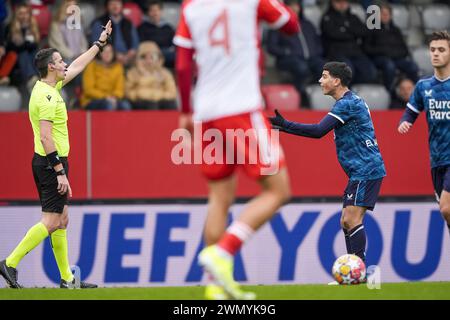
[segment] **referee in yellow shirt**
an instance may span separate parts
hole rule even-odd
[[[42,208],[42,216],[41,221],[29,229],[24,238],[6,259],[0,262],[0,273],[6,281],[10,288],[21,288],[17,278],[17,266],[23,257],[50,235],[54,254],[61,277],[60,288],[96,288],[96,285],[76,281],[70,269],[66,231],[68,223],[68,197],[72,197],[72,191],[68,179],[69,168],[67,158],[70,150],[67,123],[67,112],[65,103],[60,93],[62,87],[76,77],[95,57],[107,42],[112,31],[111,22],[109,20],[99,38],[90,49],[81,55],[68,66],[63,60],[59,52],[55,49],[51,48],[40,50],[35,57],[35,65],[39,72],[41,78],[35,85],[31,94],[29,106],[29,115],[34,134],[35,153],[32,162],[33,173]]]

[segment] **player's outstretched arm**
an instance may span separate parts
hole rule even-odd
[[[107,44],[107,41],[112,32],[112,24],[110,20],[109,20],[100,36],[98,41],[96,41],[92,47],[82,54],[69,65],[66,76],[62,84],[65,85],[69,82],[84,70],[87,65],[92,61],[99,52],[101,47]]]
[[[324,136],[329,132],[339,125],[341,122],[333,116],[327,115],[317,124],[305,124],[289,121],[284,118],[276,109],[275,112],[276,116],[269,118],[274,128],[279,129],[282,131],[292,134],[306,137],[315,138],[320,138]]]

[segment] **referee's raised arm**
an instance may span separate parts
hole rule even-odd
[[[63,82],[63,86],[70,82],[74,78],[80,73],[84,70],[84,69],[95,57],[103,48],[108,42],[108,40],[112,32],[112,25],[111,20],[109,20],[100,36],[98,40],[94,42],[90,49],[82,54],[69,65],[66,76]]]

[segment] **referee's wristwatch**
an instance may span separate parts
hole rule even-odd
[[[66,173],[65,169],[61,169],[61,170],[56,172],[56,175],[59,176],[66,175]]]

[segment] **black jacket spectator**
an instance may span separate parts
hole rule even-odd
[[[139,38],[141,42],[146,41],[152,41],[158,44],[161,49],[171,47],[173,46],[173,39],[175,32],[171,25],[167,23],[163,23],[159,26],[154,24],[145,16],[143,22],[138,28],[138,32]]]
[[[302,96],[302,102],[307,96],[305,90],[306,85],[310,82],[317,82],[321,75],[323,66],[325,62],[323,58],[323,49],[321,40],[313,24],[303,16],[301,8],[297,0],[285,1],[291,7],[293,11],[298,13],[300,24],[300,33],[293,35],[286,35],[276,30],[269,31],[267,39],[267,48],[268,52],[276,57],[276,65],[278,69],[283,70],[289,73],[293,76],[293,83],[298,91]]]
[[[123,36],[123,39],[128,50],[129,49],[133,49],[134,45],[132,41],[133,37],[132,33],[133,27],[131,21],[125,18],[123,18],[120,22],[120,30]],[[98,22],[99,21],[102,26],[105,26],[107,22],[111,19],[109,15],[107,14],[106,14],[102,16],[95,20],[93,24]],[[114,37],[110,37],[110,41],[114,46]],[[98,38],[97,34],[93,39],[97,39]]]
[[[269,53],[273,55],[278,59],[288,56],[294,56],[305,59],[305,49],[302,43],[303,40],[297,35],[290,36],[272,29],[268,34],[267,47]],[[302,17],[300,18],[301,32],[307,45],[308,55],[306,58],[313,56],[317,56],[322,57],[324,52],[320,37],[318,35],[313,24],[308,20]]]
[[[359,19],[356,15],[352,14],[349,9],[343,13],[336,10],[331,5],[329,9],[323,16],[321,22],[322,38],[326,54],[326,56],[332,59],[338,56],[354,57],[362,55],[363,51],[361,47],[363,37],[367,36],[367,28]]]
[[[111,36],[111,40],[116,53],[116,59],[125,66],[129,66],[133,63],[139,43],[139,39],[137,30],[130,20],[125,17],[123,13],[123,0],[105,0],[105,14],[92,22],[91,27],[90,42],[92,43],[97,40],[102,31],[103,27],[108,20],[111,20],[113,30],[115,30]]]
[[[173,43],[173,39],[175,34],[175,31],[171,25],[163,20],[163,2],[159,0],[148,0],[143,22],[138,29],[138,34],[141,42],[148,41],[155,42],[159,47],[164,57],[164,65],[169,68],[174,68],[175,52],[175,47]]]
[[[376,67],[382,71],[384,84],[387,90],[393,90],[394,84],[398,71],[404,72],[407,76],[415,82],[418,80],[418,67],[411,58],[406,44],[402,34],[399,28],[395,26],[392,20],[392,9],[388,3],[381,2],[380,18],[381,22],[380,29],[374,29],[369,31],[364,46],[366,51],[370,56]]]
[[[375,56],[380,55],[385,56],[391,58],[404,58],[408,56],[409,52],[400,29],[394,25],[392,21],[388,24],[381,24],[381,29],[370,30],[366,39],[364,47],[366,52],[371,56]]]
[[[349,65],[352,70],[353,75],[353,79],[352,83],[368,83],[376,81],[377,72],[373,62],[364,53],[362,45],[368,30],[364,24],[360,21],[358,17],[350,12],[350,3],[346,0],[331,0],[329,9],[324,15],[321,20],[322,40],[324,45],[326,57],[330,60],[344,62]]]

